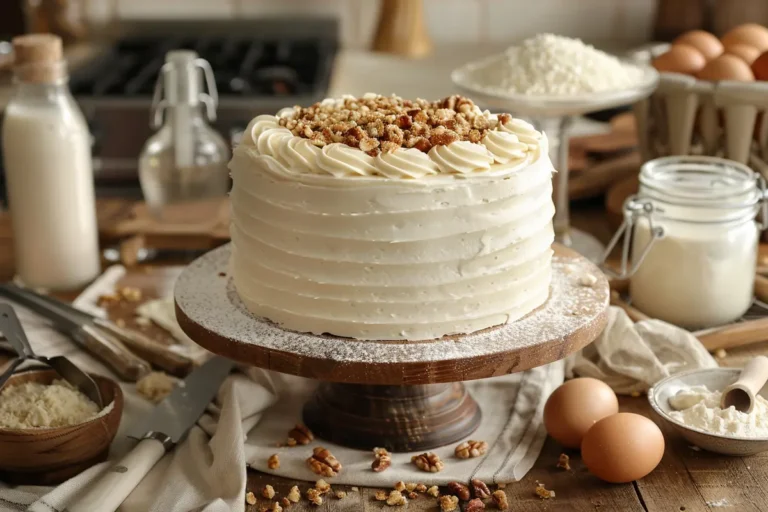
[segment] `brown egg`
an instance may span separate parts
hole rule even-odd
[[[768,28],[758,24],[752,23],[747,23],[736,27],[727,32],[724,36],[721,37],[721,41],[724,47],[728,47],[734,44],[746,44],[755,47],[761,51],[768,51]]]
[[[672,45],[685,44],[694,47],[702,53],[707,60],[713,59],[723,53],[723,45],[717,37],[710,33],[702,30],[691,30],[679,36],[673,41]]]
[[[693,47],[687,44],[677,44],[670,47],[668,51],[654,59],[652,62],[653,67],[658,71],[663,72],[672,72],[694,75],[706,66],[706,59],[700,51]]]
[[[761,55],[752,63],[751,68],[754,74],[756,80],[768,81],[768,50]]]
[[[750,65],[760,56],[761,51],[752,46],[740,43],[736,43],[725,48],[724,52],[725,54],[734,55],[740,58]]]
[[[653,421],[641,415],[630,413],[619,413],[600,420],[584,436],[581,447],[582,460],[591,473],[603,480],[613,483],[624,483],[642,478],[651,472],[660,462],[664,454],[665,444],[663,434]]]
[[[697,75],[699,79],[714,81],[728,80],[739,81],[754,81],[754,75],[751,70],[749,65],[743,60],[735,55],[724,54],[719,57],[709,62]]]
[[[612,389],[602,381],[591,378],[577,378],[564,383],[553,392],[545,404],[544,413],[544,423],[549,435],[565,447],[574,448],[579,448],[584,435],[590,427],[603,418],[618,412],[618,400]]]

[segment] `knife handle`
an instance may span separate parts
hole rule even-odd
[[[100,478],[89,487],[68,506],[64,509],[69,512],[114,512],[163,456],[166,450],[162,441],[154,438],[144,438],[134,448]]]
[[[145,360],[169,373],[178,377],[185,377],[193,368],[193,362],[188,357],[174,352],[164,345],[155,342],[145,335],[136,331],[121,327],[108,320],[97,318],[93,320],[95,325],[117,338],[129,349]]]
[[[112,336],[103,332],[91,325],[85,325],[73,332],[72,336],[79,344],[106,364],[123,380],[134,382],[151,371],[150,365],[145,361],[132,353],[118,340]]]

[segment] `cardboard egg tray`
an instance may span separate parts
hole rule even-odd
[[[724,157],[748,165],[768,179],[768,82],[702,81],[691,76],[674,73],[662,73],[658,89],[650,97],[635,104],[633,108],[638,126],[639,147],[644,161],[663,156],[674,155],[703,155]]]

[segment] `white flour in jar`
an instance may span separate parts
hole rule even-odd
[[[584,43],[580,40],[549,34],[540,34],[524,41],[519,45],[508,48],[503,54],[468,67],[469,71],[465,77],[465,84],[477,89],[506,94],[545,95],[563,96],[625,89],[633,87],[642,79],[644,73],[641,69]]]
[[[715,434],[733,436],[744,438],[757,438],[768,437],[768,401],[761,396],[756,396],[754,407],[750,413],[739,412],[733,406],[726,409],[720,409],[721,391],[710,391],[706,386],[695,386],[680,391],[675,395],[669,398],[669,405],[676,410],[669,413],[672,418],[688,426],[697,428]]]

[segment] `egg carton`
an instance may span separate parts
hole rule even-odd
[[[659,86],[652,96],[637,103],[633,107],[636,118],[640,150],[644,161],[663,156],[674,155],[703,155],[724,157],[748,165],[768,179],[768,82],[705,81],[686,75],[674,73],[661,73]]]

